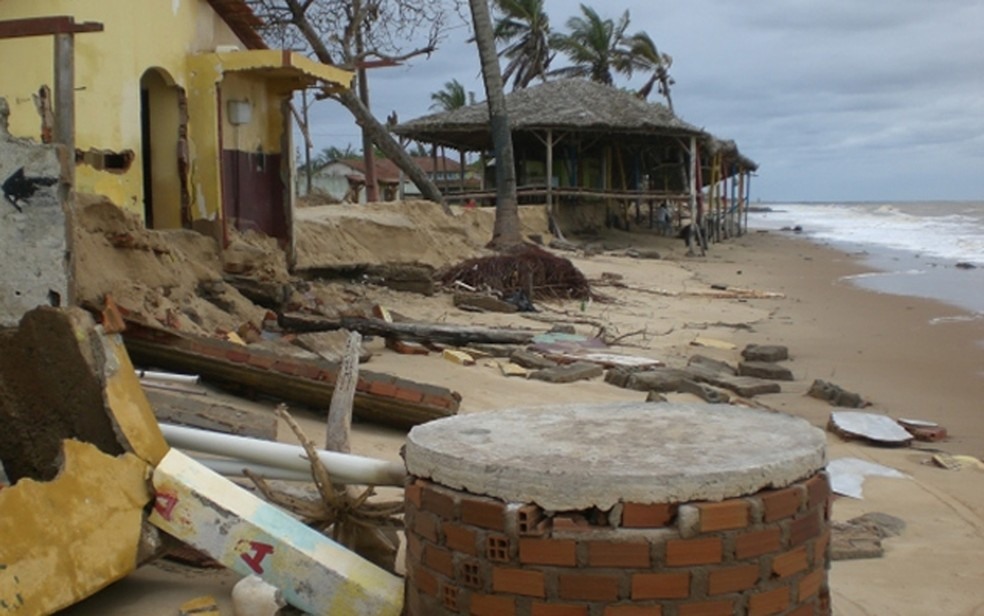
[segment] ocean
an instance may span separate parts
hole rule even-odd
[[[749,212],[749,225],[752,230],[796,230],[805,238],[857,255],[870,271],[847,278],[851,283],[876,292],[935,299],[958,309],[951,314],[941,314],[936,322],[984,318],[984,202],[864,202],[860,203],[761,203],[752,207],[771,210]]]

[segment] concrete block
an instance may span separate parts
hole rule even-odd
[[[523,349],[511,353],[510,359],[512,362],[522,367],[535,370],[540,369],[546,369],[554,367],[558,365],[556,362],[537,353]]]
[[[540,370],[530,373],[529,378],[554,383],[567,383],[594,378],[604,375],[604,369],[600,366],[596,364],[584,362],[577,362],[573,364],[561,366]]]
[[[786,367],[775,363],[759,361],[745,361],[739,363],[738,370],[739,375],[773,380],[786,381],[790,381],[794,380],[792,372]]]
[[[782,361],[789,358],[787,347],[782,345],[765,345],[749,344],[743,350],[741,354],[746,361],[773,362]]]
[[[403,580],[387,572],[208,469],[176,450],[171,450],[156,468],[152,479],[158,496],[149,521],[167,533],[199,549],[242,575],[257,575],[281,590],[285,598],[291,605],[311,614],[342,614],[354,616],[397,616],[403,608]]]
[[[465,352],[451,349],[444,349],[442,352],[442,356],[447,360],[460,365],[469,366],[474,365],[475,361],[472,356]]]
[[[152,469],[144,461],[129,453],[113,456],[102,452],[94,445],[74,440],[63,440],[62,445],[62,465],[57,477],[47,483],[26,478],[0,490],[0,593],[0,613],[33,614],[51,614],[80,601],[136,569],[144,508],[152,499],[146,479]]]

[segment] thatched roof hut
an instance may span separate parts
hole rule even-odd
[[[561,79],[506,94],[506,104],[510,126],[516,135],[549,129],[612,134],[647,136],[659,135],[680,137],[707,136],[702,130],[678,118],[661,104],[646,102],[630,92],[589,81],[577,79]],[[415,140],[470,151],[488,150],[492,147],[487,103],[483,102],[454,110],[427,115],[398,125],[392,129],[395,134]]]

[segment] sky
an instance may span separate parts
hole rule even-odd
[[[752,198],[764,201],[823,201],[984,200],[984,1],[968,0],[608,0],[589,4],[603,17],[617,19],[626,8],[630,13],[630,32],[647,31],[660,49],[674,58],[670,73],[676,82],[671,91],[676,114],[720,138],[735,139],[742,153],[756,161],[760,167],[752,182]],[[486,100],[476,48],[466,41],[472,32],[464,19],[452,15],[445,40],[431,57],[416,59],[403,66],[371,70],[369,79],[372,110],[381,119],[395,111],[402,122],[431,113],[431,95],[456,78],[481,101]],[[314,147],[361,145],[360,134],[350,114],[336,102],[324,101],[311,109]],[[564,31],[567,18],[580,13],[578,1],[544,0],[553,30]],[[618,86],[639,86],[645,76],[615,78]]]

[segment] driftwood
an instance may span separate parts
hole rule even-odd
[[[348,340],[347,349],[340,366],[329,409],[326,428],[326,450],[344,453],[350,453],[350,437],[352,413],[359,369],[359,357],[362,339],[361,335],[356,332],[350,332]]]
[[[417,341],[463,346],[472,343],[526,344],[539,332],[531,330],[505,329],[415,322],[405,323],[389,322],[379,319],[356,317],[329,318],[297,313],[285,313],[280,316],[279,321],[283,328],[293,331],[326,331],[338,329],[345,329],[363,334]]]

